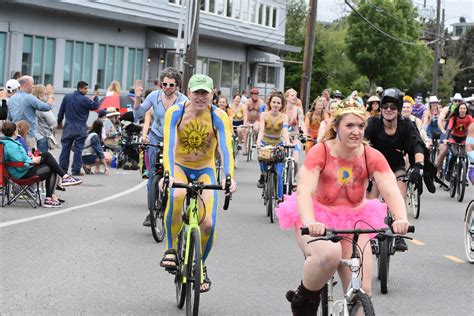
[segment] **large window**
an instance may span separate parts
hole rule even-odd
[[[47,84],[52,84],[53,80],[55,56],[55,40],[43,37],[25,35],[23,40],[22,63],[22,73],[31,75],[36,83]]]
[[[233,94],[241,92],[241,75],[243,74],[244,64],[245,63],[222,60],[211,59],[204,57],[197,57],[196,68],[196,73],[206,74],[212,78],[215,87],[221,90],[222,94],[230,100]]]
[[[127,63],[128,67],[127,80],[127,88],[131,88],[134,84],[134,80],[137,79],[143,79],[142,77],[143,63],[143,51],[144,50],[140,49],[129,48],[128,59]]]
[[[124,49],[125,48],[107,45],[99,45],[98,67],[97,70],[97,83],[99,88],[106,89],[113,80],[117,80],[118,82],[122,83]]]
[[[0,85],[2,86],[5,84],[4,79],[5,66],[6,50],[6,33],[2,32],[0,32]]]
[[[89,43],[70,41],[66,41],[64,65],[63,84],[64,88],[74,88],[80,80],[91,84],[92,80],[92,66],[93,48],[93,44]]]

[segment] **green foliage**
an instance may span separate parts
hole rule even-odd
[[[469,89],[469,91],[465,91],[463,87],[473,87],[474,83],[468,84],[468,81],[474,79],[474,28],[471,28],[468,32],[461,37],[457,46],[456,45],[455,58],[459,61],[460,69],[458,74],[456,74],[454,81],[455,81],[454,92],[459,92],[466,96],[471,95],[474,91],[473,89]]]
[[[448,59],[443,66],[443,75],[439,78],[438,92],[438,96],[443,102],[448,102],[449,97],[453,96],[453,91],[455,82],[454,80],[456,76],[460,70],[460,63],[453,59]]]
[[[369,79],[371,88],[378,84],[384,87],[394,86],[404,89],[408,89],[414,81],[423,78],[423,71],[429,64],[430,50],[422,43],[415,45],[408,45],[392,39],[375,30],[353,11],[348,18],[349,29],[347,36],[348,57],[356,64],[358,70]],[[420,35],[420,26],[416,19],[418,13],[410,0],[400,0],[396,1],[384,0],[376,0],[368,1],[362,0],[358,7],[358,11],[366,18],[385,32],[403,41],[415,43]]]

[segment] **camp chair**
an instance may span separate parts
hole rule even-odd
[[[12,204],[19,199],[24,200],[34,208],[42,205],[42,201],[40,189],[40,184],[42,180],[37,176],[24,179],[17,179],[10,176],[7,167],[23,167],[25,162],[8,162],[4,161],[4,144],[0,144],[0,183],[2,186],[2,207]]]

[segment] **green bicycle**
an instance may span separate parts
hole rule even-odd
[[[174,273],[175,275],[176,299],[178,308],[182,309],[186,302],[186,315],[198,315],[199,307],[200,289],[204,279],[204,271],[202,263],[201,244],[201,233],[199,225],[201,222],[199,218],[198,205],[198,198],[202,200],[200,196],[203,190],[225,190],[226,195],[223,209],[227,211],[230,199],[230,177],[226,177],[225,189],[218,185],[203,184],[202,182],[194,181],[188,184],[182,183],[173,183],[172,188],[183,188],[187,191],[182,216],[183,220],[182,226],[178,235],[177,250],[177,269]],[[169,181],[169,175],[165,173],[164,184],[164,192],[167,192]],[[205,219],[206,210],[204,204],[204,214],[201,219]]]

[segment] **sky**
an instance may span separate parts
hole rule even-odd
[[[445,25],[451,30],[450,25],[459,21],[459,16],[464,16],[467,22],[474,22],[474,0],[441,0],[441,4],[445,11],[445,18],[446,20]],[[331,22],[332,21],[348,14],[350,9],[344,2],[344,0],[317,0],[318,4],[317,19],[321,21]],[[437,0],[426,0],[426,5],[433,13],[436,18],[436,8]],[[423,6],[424,0],[413,0],[412,2],[419,8],[419,13]]]

